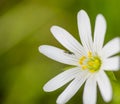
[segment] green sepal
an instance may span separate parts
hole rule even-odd
[[[106,71],[107,74],[111,80],[117,81],[116,77],[113,71]]]
[[[69,66],[62,69],[64,70],[68,70],[72,68],[75,68],[75,66]]]

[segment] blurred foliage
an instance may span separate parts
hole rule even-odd
[[[49,30],[52,25],[58,25],[67,29],[71,33],[72,33],[75,38],[79,39],[78,34],[76,18],[77,13],[81,8],[87,11],[90,17],[92,25],[92,31],[94,27],[94,22],[95,18],[98,13],[102,13],[105,17],[107,21],[107,26],[108,24],[107,30],[105,42],[106,42],[117,36],[120,36],[120,28],[119,30],[120,24],[120,1],[118,0],[60,0],[47,0],[49,1],[41,0],[0,0],[0,104],[55,104],[56,99],[59,94],[63,91],[66,86],[54,92],[49,93],[45,93],[42,89],[43,85],[50,79],[59,73],[63,71],[63,68],[67,66],[47,58],[38,52],[38,47],[42,44],[49,44],[64,48],[54,39]],[[113,100],[109,104],[120,104],[120,71],[114,72],[115,76],[111,73],[109,74],[113,88],[114,93],[113,94]],[[82,98],[83,86],[79,91],[67,104],[82,104]],[[105,104],[101,96],[98,90],[98,104]],[[117,80],[113,79],[116,77]]]

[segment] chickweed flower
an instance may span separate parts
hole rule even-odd
[[[78,27],[80,39],[82,44],[81,44],[69,33],[64,29],[58,26],[53,26],[51,27],[51,31],[53,35],[67,50],[63,50],[56,47],[47,45],[43,45],[39,47],[39,51],[46,56],[56,61],[66,64],[74,66],[73,68],[66,70],[52,79],[46,83],[44,87],[43,86],[44,91],[49,92],[53,91],[61,87],[69,82],[71,82],[70,83],[65,90],[61,93],[57,99],[57,104],[64,104],[70,100],[76,93],[84,83],[85,83],[83,95],[83,103],[86,104],[96,104],[97,94],[97,84],[103,98],[105,102],[109,102],[112,98],[112,88],[109,79],[106,74],[105,71],[117,71],[119,68],[119,56],[112,56],[120,52],[120,47],[119,45],[120,39],[119,37],[115,38],[107,43],[107,44],[103,46],[106,30],[106,23],[105,19],[101,13],[97,15],[95,23],[94,38],[92,39],[91,27],[90,20],[87,14],[84,10],[80,10],[78,13],[77,18]]]

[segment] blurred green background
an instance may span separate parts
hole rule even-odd
[[[50,32],[50,27],[53,25],[57,25],[62,27],[69,31],[75,38],[79,40],[77,26],[77,19],[76,21],[77,12],[81,9],[86,10],[91,19],[92,27],[92,31],[94,28],[94,24],[95,18],[98,13],[102,13],[105,17],[107,21],[107,30],[105,42],[106,42],[117,36],[120,36],[120,0],[46,0],[48,1],[42,0],[0,0],[0,104],[55,104],[57,96],[64,90],[65,86],[56,91],[49,93],[44,92],[42,88],[45,83],[53,77],[64,70],[64,67],[68,67],[67,66],[47,58],[43,55],[38,52],[38,47],[43,44],[48,44],[63,48],[54,38]],[[114,73],[117,80],[114,79],[112,73],[108,73],[109,77],[110,77],[114,92],[112,101],[107,104],[120,104],[120,71]],[[83,86],[79,91],[67,104],[82,104],[82,100]],[[98,104],[105,104],[98,89]]]

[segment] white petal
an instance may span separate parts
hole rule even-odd
[[[47,45],[43,45],[39,47],[39,51],[43,54],[52,59],[59,62],[66,64],[73,65],[77,65],[78,61],[78,60],[72,53],[72,55],[67,53],[63,50],[59,49],[59,48]]]
[[[114,39],[110,41],[103,47],[102,52],[102,56],[105,57],[109,57],[116,54],[120,52],[120,38],[114,38]]]
[[[102,69],[107,70],[111,71],[109,70],[113,71],[116,71],[120,69],[120,57],[119,56],[115,56],[115,57],[108,58],[103,62],[103,66]]]
[[[87,73],[86,72],[85,70],[84,72],[80,74],[83,74],[79,76],[71,82],[68,86],[62,93],[58,98],[57,100],[57,104],[66,104],[64,103],[68,102],[68,100],[70,100],[76,93],[83,84],[88,77]]]
[[[112,90],[110,82],[107,76],[104,71],[100,71],[102,72],[98,73],[97,82],[98,82],[98,86],[100,90],[102,96],[104,100],[104,101],[109,102],[112,98]]]
[[[97,88],[96,83],[96,77],[97,76],[93,75],[86,81],[86,83],[84,88],[83,99],[84,104],[96,104],[97,93],[97,89],[95,88]]]
[[[61,87],[76,77],[76,76],[80,71],[80,69],[76,67],[77,68],[73,68],[65,71],[55,77],[46,83],[44,87],[43,86],[44,91],[48,92],[53,91]]]
[[[100,52],[100,51],[103,46],[105,36],[106,30],[106,22],[104,17],[100,14],[96,17],[95,27],[94,34],[94,48],[95,52]]]
[[[91,27],[89,18],[87,14],[84,10],[82,10],[78,13],[77,17],[78,23],[78,28],[81,40],[82,43],[85,48],[86,48],[87,52],[90,51],[92,51],[92,43],[93,45],[92,40],[91,31]]]
[[[65,47],[70,51],[74,53],[75,54],[81,56],[79,55],[84,55],[84,49],[80,44],[72,35],[62,28],[57,26],[52,26],[51,29],[51,31],[55,38]]]

